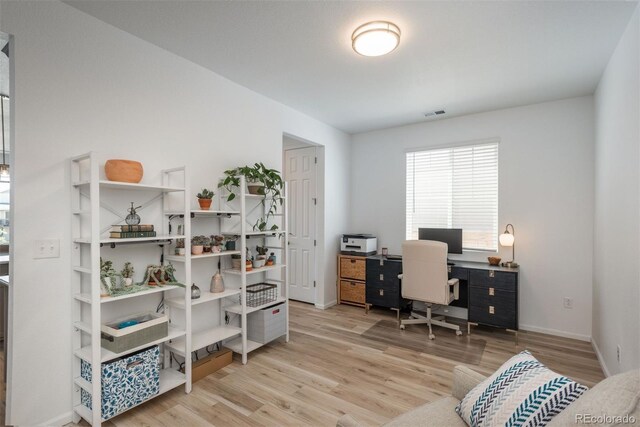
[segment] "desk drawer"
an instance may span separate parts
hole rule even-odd
[[[517,277],[515,273],[491,270],[470,270],[469,279],[469,285],[471,286],[487,288],[492,287],[496,289],[500,289],[515,292],[517,283]]]
[[[401,308],[401,299],[400,290],[398,285],[392,286],[388,286],[385,282],[373,283],[367,281],[366,286],[366,303],[378,306],[392,308]]]
[[[449,279],[458,278],[456,279],[467,281],[469,280],[469,270],[465,268],[458,267],[452,266],[448,266],[448,275]]]
[[[366,280],[366,274],[365,276],[366,266],[366,260],[363,258],[340,257],[340,274],[341,278],[348,279],[360,280],[362,281]]]
[[[517,329],[517,308],[516,293],[497,288],[482,288],[471,286],[469,289],[469,295],[470,299],[468,317],[470,321],[504,328]]]
[[[340,300],[363,304],[365,303],[365,284],[358,282],[340,280]]]

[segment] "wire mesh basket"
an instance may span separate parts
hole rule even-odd
[[[257,283],[259,284],[248,285],[246,289],[246,294],[247,306],[251,307],[255,307],[270,303],[276,301],[278,296],[277,289],[277,285],[268,283]]]

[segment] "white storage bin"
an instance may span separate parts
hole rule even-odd
[[[247,317],[247,339],[260,343],[267,343],[285,334],[286,332],[286,312],[287,306],[285,302],[280,304],[265,308],[249,314]]]

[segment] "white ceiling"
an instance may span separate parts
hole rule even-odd
[[[207,68],[244,86],[350,133],[355,133],[422,121],[424,112],[444,108],[448,117],[592,93],[637,3],[633,1],[470,2],[394,1],[371,2],[351,1],[130,1],[68,0],[67,4]],[[400,47],[386,57],[368,58],[357,55],[351,50],[350,35],[357,26],[365,22],[380,19],[390,20],[400,26],[402,33]]]

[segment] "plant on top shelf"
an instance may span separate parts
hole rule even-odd
[[[240,184],[240,176],[244,176],[247,182],[247,186],[250,194],[256,194],[265,196],[262,200],[262,204],[266,207],[264,217],[259,218],[253,226],[254,230],[262,231],[266,230],[269,219],[277,213],[278,206],[282,206],[283,202],[282,194],[283,182],[280,172],[274,169],[267,168],[263,163],[256,163],[252,166],[244,166],[224,171],[225,177],[219,181],[218,188],[223,188],[229,193],[226,197],[227,202],[234,200],[237,196],[237,190]],[[278,226],[274,224],[269,229],[273,231],[278,229]]]
[[[125,286],[129,287],[132,286],[133,282],[134,268],[132,263],[130,262],[125,262],[123,268],[120,273],[124,281]]]
[[[204,210],[209,210],[211,206],[213,195],[214,197],[215,193],[205,188],[203,188],[197,195],[198,201],[201,209]]]

